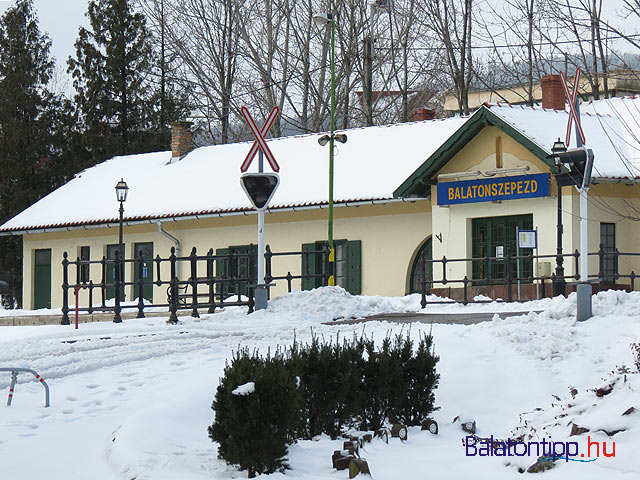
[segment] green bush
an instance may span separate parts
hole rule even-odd
[[[430,334],[421,337],[416,347],[409,336],[385,337],[380,348],[376,349],[374,341],[363,336],[350,340],[320,341],[315,335],[309,344],[294,343],[288,350],[264,357],[245,349],[238,351],[225,369],[212,406],[216,414],[214,424],[209,427],[209,436],[219,443],[219,457],[248,471],[250,477],[257,473],[268,473],[286,468],[287,445],[299,438],[309,439],[323,432],[336,439],[347,428],[358,427],[363,430],[375,430],[389,423],[420,424],[434,409],[434,393],[439,377],[435,368],[439,358],[433,354],[433,341]],[[232,391],[248,382],[255,382],[255,391],[247,396],[234,395]]]
[[[243,349],[234,355],[231,365],[227,365],[217,391],[212,407],[215,412],[215,421],[208,429],[210,438],[219,443],[218,455],[228,463],[237,465],[242,469],[248,469],[250,479],[257,473],[269,473],[286,468],[285,457],[287,453],[287,445],[293,442],[295,438],[294,432],[298,418],[299,398],[296,388],[296,379],[289,371],[285,357],[278,352],[272,356],[262,357]],[[255,382],[255,391],[247,395],[232,394],[236,388],[249,382]]]

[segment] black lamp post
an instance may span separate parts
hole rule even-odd
[[[117,199],[120,204],[119,209],[119,237],[117,261],[115,267],[116,271],[115,308],[114,322],[117,323],[123,322],[120,315],[120,303],[124,298],[124,287],[123,283],[124,277],[123,273],[124,261],[123,227],[123,219],[124,209],[123,205],[126,200],[129,188],[124,180],[122,178],[116,185],[115,187]]]
[[[563,237],[562,208],[562,187],[564,183],[561,180],[561,171],[560,167],[561,163],[557,157],[554,157],[557,169],[556,178],[558,191],[557,202],[557,250],[555,276],[555,280],[553,286],[553,296],[566,295],[566,282],[564,278],[563,257],[563,247],[562,243]],[[565,144],[558,138],[551,149],[553,155],[567,151]]]

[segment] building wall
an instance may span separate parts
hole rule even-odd
[[[338,207],[334,210],[334,239],[362,240],[362,294],[405,295],[412,258],[420,245],[431,233],[430,202],[423,200],[362,206]],[[34,250],[44,248],[52,248],[52,308],[62,306],[62,264],[63,252],[67,251],[71,260],[79,255],[81,246],[90,246],[92,260],[99,260],[106,254],[107,245],[118,243],[118,228],[96,228],[85,230],[24,235],[24,265],[23,304],[25,308],[33,308],[33,266]],[[163,229],[181,241],[182,256],[187,256],[195,245],[199,254],[205,254],[209,249],[257,243],[257,216],[251,214],[211,219],[165,222]],[[302,244],[327,240],[327,209],[294,212],[268,213],[265,218],[265,243],[270,244],[274,252],[300,251]],[[138,242],[154,242],[154,255],[167,258],[174,243],[160,234],[156,224],[125,226],[124,239],[127,258],[131,258],[134,244]],[[273,275],[300,274],[301,260],[297,257],[279,257],[273,261]],[[154,302],[166,302],[167,286],[154,287]],[[90,278],[95,282],[102,280],[100,264],[91,266]],[[286,281],[279,281],[272,291],[273,296],[286,292]],[[169,279],[169,266],[166,262],[162,267],[161,275],[163,279]],[[191,274],[185,263],[180,274],[180,279],[187,279]],[[88,305],[87,291],[80,291],[80,305]],[[70,282],[75,282],[76,272],[74,267],[69,267]],[[96,289],[93,301],[95,306],[100,303],[101,298]],[[132,299],[133,287],[127,287],[126,298]],[[131,266],[126,269],[126,279],[132,279]],[[198,275],[205,275],[206,267],[202,265]],[[294,281],[294,288],[300,289],[300,281]],[[74,304],[74,297],[70,294],[69,303]]]
[[[527,214],[533,214],[533,227],[538,229],[538,254],[543,255],[555,255],[557,238],[557,188],[552,176],[549,197],[437,206],[437,186],[432,187],[433,259],[441,259],[445,256],[450,260],[472,257],[472,240],[471,225],[474,218],[496,217]],[[597,252],[600,244],[600,222],[616,223],[616,246],[622,252],[640,252],[640,224],[623,216],[637,216],[640,209],[640,186],[601,184],[592,187],[589,192],[589,252]],[[480,170],[496,170],[496,139],[501,136],[503,169],[528,166],[531,174],[549,172],[548,166],[539,160],[519,143],[496,127],[487,127],[462,149],[438,174],[444,174]],[[566,255],[580,249],[580,220],[579,195],[574,187],[563,187],[563,250]],[[448,280],[461,280],[466,276],[472,278],[470,262],[448,262],[446,276]],[[640,257],[625,257],[619,261],[619,273],[640,272]],[[566,275],[575,275],[573,258],[566,258],[564,264]],[[599,265],[597,256],[589,259],[589,274],[597,274]],[[433,279],[442,279],[441,264],[434,264]],[[539,260],[548,263],[552,273],[555,269],[555,258]],[[459,283],[447,285],[455,288],[463,285]],[[435,288],[442,287],[441,283],[435,283]]]

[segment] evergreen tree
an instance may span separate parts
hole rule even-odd
[[[149,34],[142,14],[134,12],[130,0],[90,0],[87,13],[91,29],[80,28],[78,37],[75,43],[77,57],[68,59],[68,71],[73,75],[76,92],[75,100],[85,131],[85,143],[94,164],[115,155],[129,154],[166,149],[166,141],[153,125],[154,112],[151,103],[150,87],[147,77],[152,67],[152,54]]]
[[[0,20],[0,146],[0,172],[0,222],[4,222],[24,209],[58,185],[60,171],[58,163],[60,150],[57,146],[55,127],[65,122],[59,100],[48,90],[47,85],[53,72],[53,63],[49,55],[50,42],[47,36],[40,32],[31,0],[18,0],[15,5],[8,9]],[[14,273],[13,294],[17,296],[21,285],[21,273],[22,251],[20,237],[0,237],[0,270]],[[6,305],[13,301],[5,299]]]

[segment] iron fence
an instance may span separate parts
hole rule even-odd
[[[114,312],[114,322],[121,322],[121,312],[126,309],[137,310],[137,318],[145,318],[145,309],[159,307],[169,308],[169,323],[177,323],[179,310],[190,309],[192,317],[199,317],[199,309],[205,309],[212,314],[216,309],[231,306],[247,306],[250,314],[255,308],[255,288],[257,284],[257,251],[251,244],[248,252],[237,252],[231,249],[225,254],[215,254],[212,248],[204,255],[198,255],[195,246],[188,256],[177,256],[175,248],[171,248],[169,257],[163,259],[158,254],[154,259],[144,258],[142,250],[136,258],[122,259],[118,250],[112,260],[103,256],[101,260],[69,260],[67,251],[63,253],[62,312],[61,324],[69,325],[69,296],[72,291],[77,295],[80,290],[88,290],[87,306],[75,306],[78,313]],[[320,279],[322,285],[327,285],[329,276],[329,250],[326,245],[320,249],[288,252],[272,252],[267,244],[265,255],[265,284],[272,287],[275,280],[287,280],[287,292],[292,292],[292,281],[298,279]],[[295,275],[289,271],[285,274],[273,274],[273,257],[298,256],[307,270]],[[145,302],[144,288],[151,285],[158,287],[167,286],[166,302],[154,302]],[[124,303],[123,293],[128,286],[137,288],[137,303]],[[310,257],[318,254],[322,260],[322,272],[314,273],[309,272]],[[91,279],[92,265],[99,265],[100,281],[96,282]],[[123,274],[127,269],[127,265],[131,265],[130,270],[137,272],[136,279],[128,281]],[[180,279],[177,273],[183,265],[189,268],[188,279]],[[155,279],[147,281],[148,274],[145,270],[150,262],[155,272]],[[70,282],[70,267],[76,267],[76,282]],[[95,295],[99,296],[99,304],[94,304]],[[198,276],[199,272],[206,272],[205,276]],[[112,271],[112,279],[107,278]],[[168,264],[168,269],[161,267]]]
[[[465,305],[469,303],[510,302],[514,301],[514,286],[534,286],[537,297],[543,298],[552,295],[552,286],[557,282],[564,282],[571,286],[577,284],[581,278],[579,264],[580,254],[578,250],[568,254],[528,255],[511,255],[508,249],[505,256],[449,259],[444,256],[440,259],[425,259],[421,264],[420,280],[422,309],[428,304],[449,303],[457,300]],[[620,259],[640,257],[640,253],[630,252],[621,252],[617,249],[608,252],[601,244],[600,250],[587,254],[598,257],[598,273],[588,275],[589,281],[600,291],[611,287],[633,291],[639,275],[633,270],[625,274],[619,272]],[[549,275],[534,275],[533,261],[549,260],[563,264],[565,259],[573,263],[573,274],[557,275],[553,273]],[[464,271],[476,273],[470,279],[466,273],[462,278],[447,278],[447,265],[465,263]],[[476,294],[480,295],[491,290],[502,293],[505,298],[476,298]],[[439,265],[442,274],[439,279],[433,278],[433,265]],[[434,293],[440,296],[447,296],[449,299],[427,300],[428,293]],[[529,268],[521,268],[519,272],[532,272],[525,275],[518,274],[518,264],[522,265],[526,262],[530,262]],[[619,284],[620,280],[628,280],[629,284]],[[502,265],[501,269],[491,268],[497,264]],[[456,289],[446,286],[454,284]],[[496,276],[496,271],[503,272]]]

